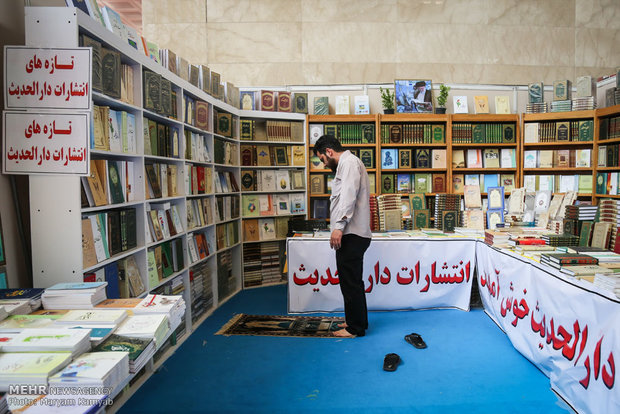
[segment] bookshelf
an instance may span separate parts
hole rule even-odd
[[[520,185],[526,187],[527,191],[548,190],[555,192],[577,191],[579,199],[586,201],[594,201],[593,191],[595,180],[596,153],[595,149],[595,139],[598,135],[598,125],[594,122],[596,110],[532,114],[522,114],[521,123],[520,167],[522,172],[520,181]]]
[[[283,269],[286,236],[288,232],[288,222],[291,217],[306,215],[306,165],[307,155],[305,135],[305,114],[259,111],[242,111],[240,113],[241,140],[240,144],[241,192],[242,202],[241,207],[243,242],[243,287],[247,288],[277,284],[284,282]]]
[[[609,107],[595,110],[595,142],[593,154],[593,164],[596,172],[595,177],[593,196],[595,203],[605,198],[620,199],[618,192],[618,177],[620,174],[620,105],[616,105]]]
[[[61,7],[26,7],[26,44],[38,47],[73,48],[84,42],[84,35],[117,56],[123,71],[123,87],[119,95],[103,88],[92,93],[91,177],[30,175],[32,238],[32,253],[35,287],[47,287],[60,282],[82,282],[85,276],[110,281],[118,274],[116,286],[119,295],[143,297],[150,292],[183,295],[186,305],[185,319],[165,342],[142,372],[127,378],[129,386],[116,397],[113,412],[215,309],[241,290],[243,284],[242,273],[240,134],[240,116],[252,117],[255,111],[243,111],[219,100],[172,73],[127,44],[78,9]],[[75,254],[83,250],[83,230],[101,229],[111,238],[97,247],[104,248],[99,257]],[[136,294],[128,280],[130,269],[136,269],[138,279],[144,290]],[[153,105],[152,78],[158,78],[161,106]],[[271,113],[272,118],[294,119],[303,124],[305,116]],[[89,179],[96,173],[101,187],[94,192]]]
[[[313,155],[313,144],[321,135],[331,134],[341,141],[345,149],[350,151],[360,158],[366,167],[369,177],[371,195],[377,193],[378,186],[380,155],[378,134],[379,128],[379,115],[307,115],[307,142],[308,166],[307,170],[308,196],[308,216],[313,219],[328,219],[329,211],[330,183],[335,173],[324,167],[318,158]]]

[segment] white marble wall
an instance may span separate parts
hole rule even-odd
[[[176,0],[143,0],[143,31],[145,37],[197,64],[205,64],[221,74],[223,79],[240,86],[270,86],[391,82],[398,78],[425,78],[436,82],[490,84],[524,84],[541,80],[547,84],[559,79],[573,79],[581,75],[599,76],[612,73],[620,64],[620,1],[616,0]]]

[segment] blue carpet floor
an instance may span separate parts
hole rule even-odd
[[[480,309],[470,311],[444,310],[402,312],[370,312],[369,317],[370,328],[365,337],[353,339],[311,338],[286,338],[251,336],[222,336],[213,334],[235,314],[286,314],[286,285],[243,291],[231,299],[203,323],[121,409],[121,413],[151,413],[202,412],[225,413],[249,412],[256,413],[348,412],[363,413],[563,413],[572,411],[550,389],[548,378],[514,349],[505,335]],[[384,355],[392,352],[400,354],[402,361],[395,373],[382,371]],[[404,341],[403,336],[412,332],[420,333],[428,345],[427,349],[419,350]]]

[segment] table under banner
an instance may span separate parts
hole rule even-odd
[[[442,308],[469,310],[472,282],[476,279],[485,312],[506,334],[515,348],[550,378],[551,387],[578,412],[620,412],[620,387],[615,381],[615,359],[620,353],[620,300],[611,293],[606,292],[585,281],[570,278],[559,271],[512,252],[491,247],[479,240],[467,238],[374,238],[364,257],[364,279],[369,310],[392,310]],[[287,239],[288,266],[288,307],[290,313],[343,312],[343,307],[334,255],[327,238],[300,237]]]

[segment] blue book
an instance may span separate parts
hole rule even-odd
[[[18,300],[35,298],[39,297],[43,293],[45,289],[39,288],[25,288],[21,289],[17,288],[8,289],[4,288],[0,290],[0,300]]]
[[[118,265],[117,261],[109,264],[104,267],[105,279],[108,284],[106,287],[106,295],[108,299],[116,299],[120,298],[119,278]]]
[[[398,169],[398,149],[381,149],[381,161],[383,169]]]
[[[484,192],[488,193],[490,187],[499,187],[499,178],[498,174],[484,174]]]

